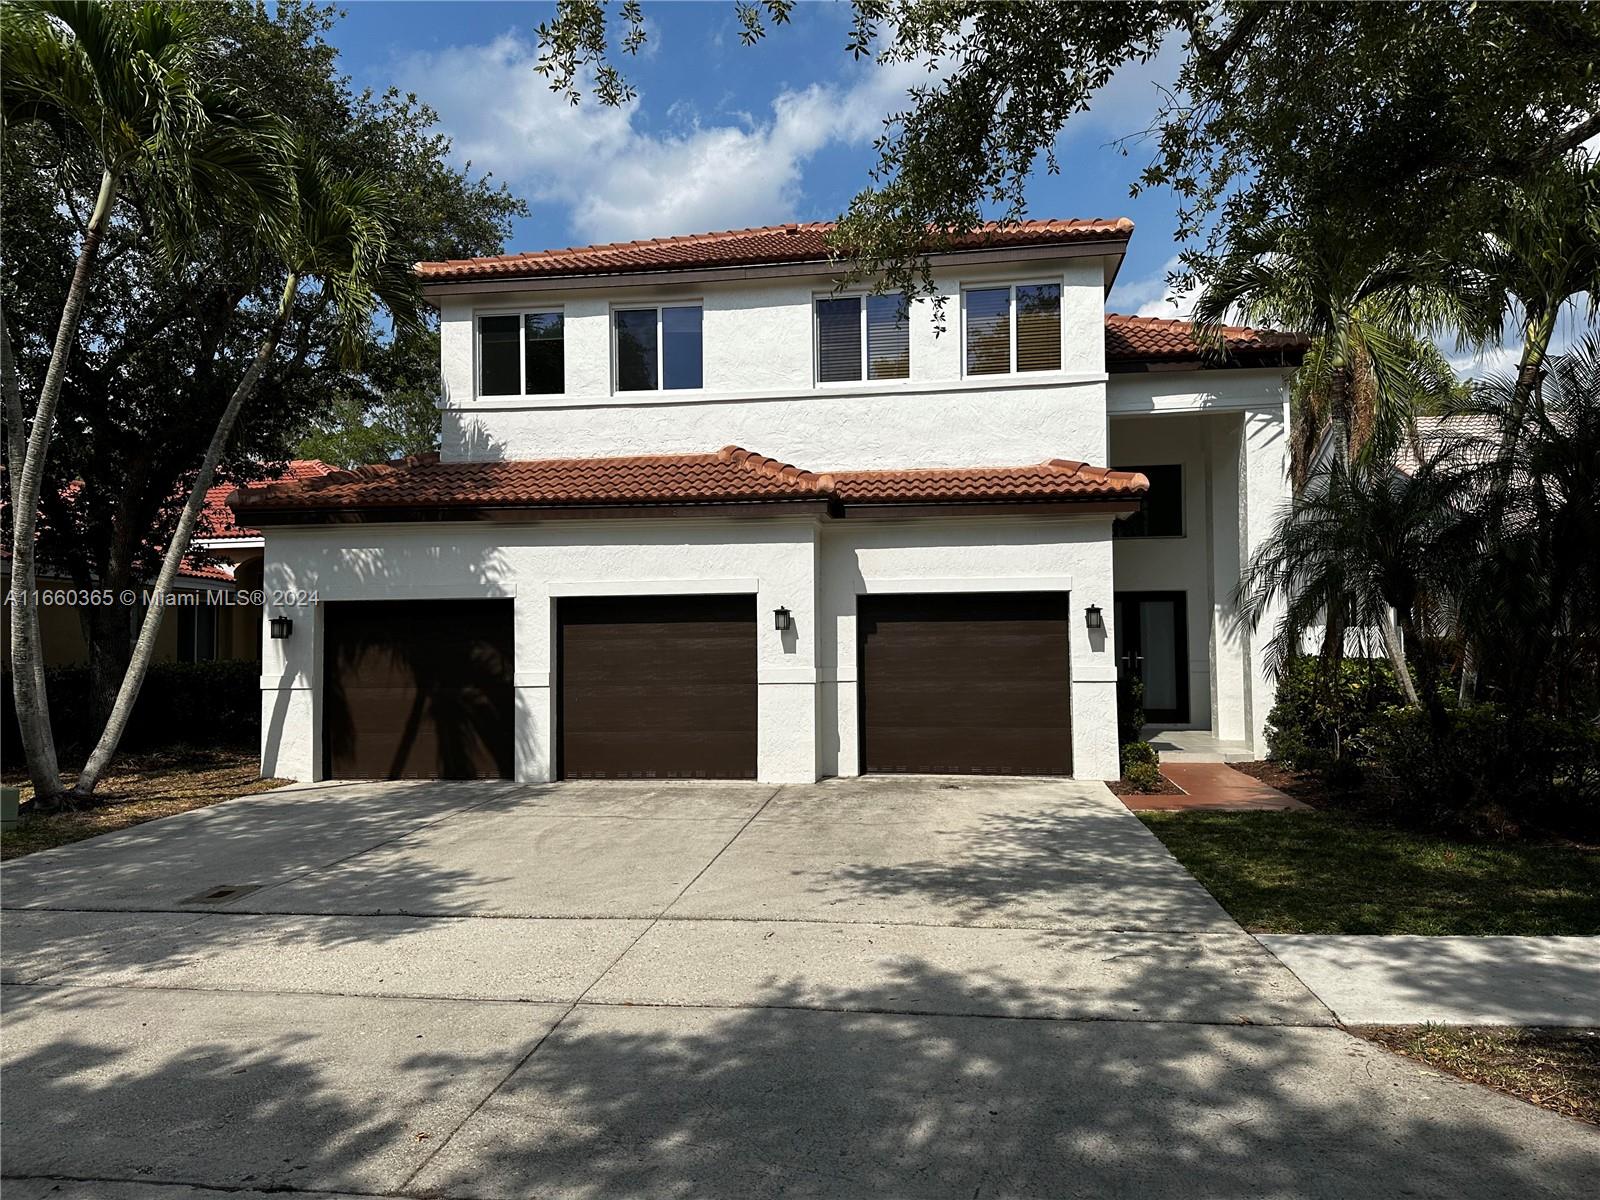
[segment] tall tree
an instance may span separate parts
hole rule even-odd
[[[281,227],[274,249],[286,275],[263,339],[243,372],[215,428],[164,557],[131,659],[104,730],[72,790],[75,801],[91,795],[120,743],[152,657],[165,610],[165,598],[173,585],[198,521],[218,463],[243,406],[255,395],[263,370],[273,357],[296,304],[327,304],[335,315],[340,333],[337,350],[348,361],[355,360],[368,337],[379,306],[404,328],[415,322],[419,298],[403,243],[394,240],[394,199],[376,176],[345,176],[315,147],[304,143],[294,152],[294,216]],[[315,285],[311,294],[302,295],[301,284]]]
[[[1312,335],[1312,347],[1296,377],[1291,470],[1297,485],[1304,485],[1318,439],[1331,423],[1349,461],[1388,461],[1413,428],[1416,414],[1436,405],[1454,380],[1428,339],[1462,333],[1482,340],[1499,329],[1498,311],[1461,293],[1452,268],[1425,258],[1395,252],[1370,239],[1299,222],[1279,221],[1237,238],[1217,266],[1194,311],[1202,341],[1217,335],[1228,319],[1292,328]]]
[[[39,122],[63,137],[86,143],[99,178],[79,236],[75,261],[36,401],[30,413],[22,407],[20,388],[5,388],[8,423],[28,436],[7,454],[16,479],[12,497],[12,678],[20,730],[36,795],[59,791],[59,775],[49,722],[34,596],[37,590],[35,531],[45,468],[66,371],[102,243],[121,189],[135,186],[150,197],[151,234],[170,252],[194,232],[200,211],[246,203],[268,221],[285,198],[276,158],[278,126],[243,107],[234,91],[202,83],[194,71],[205,38],[195,10],[184,4],[111,5],[69,0],[31,0],[0,9],[0,108],[6,128]]]
[[[1251,0],[1143,0],[1114,4],[989,3],[984,0],[856,0],[847,51],[884,62],[931,64],[938,68],[886,125],[873,182],[854,199],[835,238],[840,253],[894,288],[927,285],[923,256],[949,236],[1025,215],[1029,180],[1037,169],[1055,172],[1057,136],[1118,72],[1163,55],[1176,59],[1176,80],[1136,138],[1151,155],[1135,186],[1170,188],[1177,198],[1187,273],[1205,274],[1235,236],[1298,212],[1343,230],[1380,229],[1394,248],[1462,246],[1486,228],[1495,182],[1526,180],[1600,132],[1600,96],[1592,65],[1600,59],[1600,5],[1544,1],[1515,4],[1399,0],[1386,4],[1256,3]],[[538,27],[542,69],[553,87],[575,99],[588,81],[601,103],[620,105],[633,94],[613,55],[637,53],[646,42],[645,5],[628,0],[611,29],[605,0],[561,0],[555,19]],[[791,20],[790,0],[739,0],[735,7],[747,42]]]
[[[239,366],[258,348],[278,307],[284,269],[245,222],[212,223],[171,260],[151,242],[143,192],[124,188],[97,279],[98,300],[85,311],[63,388],[59,426],[41,495],[38,554],[77,585],[119,592],[156,576],[211,436],[237,382]],[[263,5],[211,4],[200,12],[216,48],[199,67],[322,146],[323,154],[350,175],[380,173],[392,198],[392,237],[411,261],[499,253],[520,203],[501,186],[449,161],[449,141],[438,133],[436,115],[413,97],[391,91],[380,95],[352,90],[325,35],[338,17],[333,8],[297,3]],[[390,322],[381,316],[366,333],[358,366],[337,352],[341,331],[334,306],[298,303],[217,468],[234,483],[272,477],[311,429],[334,431],[382,458],[391,447],[369,436],[364,421],[374,415],[396,424],[437,390],[438,359],[418,347],[436,336],[430,328],[390,335]],[[7,187],[0,195],[0,220],[7,246],[0,282],[21,376],[37,380],[49,356],[46,329],[71,274],[63,214],[80,201],[77,164],[91,161],[83,144],[35,127],[11,130],[0,144]],[[95,606],[81,611],[89,648],[90,702],[83,733],[91,735],[105,722],[127,671],[136,628],[123,607]],[[402,450],[425,437],[410,420]]]

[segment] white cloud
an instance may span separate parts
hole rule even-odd
[[[583,241],[605,241],[764,224],[791,218],[799,207],[804,163],[830,144],[864,144],[878,133],[884,115],[902,106],[905,89],[927,75],[915,66],[862,68],[849,84],[816,85],[778,95],[765,116],[737,115],[730,123],[708,124],[677,106],[666,115],[673,127],[662,132],[649,128],[638,100],[613,110],[586,99],[575,107],[550,90],[536,70],[537,48],[518,35],[507,34],[486,45],[459,46],[412,56],[397,64],[398,83],[422,97],[440,113],[442,127],[455,139],[454,155],[492,173],[528,199],[565,205],[575,234]]]
[[[1109,307],[1114,311],[1145,317],[1179,318],[1186,319],[1191,317],[1204,287],[1197,284],[1174,294],[1167,282],[1166,276],[1180,267],[1179,258],[1173,257],[1163,264],[1159,274],[1137,280],[1118,282],[1113,291]]]

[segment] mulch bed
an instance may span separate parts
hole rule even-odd
[[[1390,1051],[1576,1119],[1600,1126],[1600,1029],[1409,1026],[1353,1026],[1349,1031]]]
[[[1140,788],[1124,780],[1108,781],[1106,786],[1117,796],[1143,795],[1183,795],[1183,791],[1163,776],[1161,780],[1161,786],[1153,788]]]
[[[288,780],[260,778],[259,761],[254,752],[196,749],[118,756],[97,790],[94,805],[81,810],[28,814],[0,836],[0,859],[9,859],[241,796],[282,787]],[[32,795],[25,777],[6,771],[5,783],[20,785],[24,804]]]

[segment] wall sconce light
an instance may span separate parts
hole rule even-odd
[[[1090,630],[1102,630],[1104,626],[1102,610],[1098,605],[1092,605],[1087,607],[1085,611],[1086,627]]]
[[[285,639],[291,637],[293,625],[292,619],[285,616],[276,616],[271,618],[269,623],[271,639]]]
[[[789,631],[792,627],[792,616],[789,610],[783,606],[774,610],[774,628],[778,631]]]

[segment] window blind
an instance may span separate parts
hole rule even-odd
[[[818,378],[821,382],[859,381],[862,377],[861,322],[861,302],[859,297],[818,299],[816,303]]]
[[[874,380],[909,379],[909,314],[905,312],[906,298],[899,294],[869,297],[866,302],[868,378]]]
[[[969,375],[1000,374],[1010,372],[1010,288],[968,290],[965,294],[966,314],[966,370]]]
[[[1057,371],[1061,365],[1061,334],[1060,285],[1023,285],[1016,287],[1017,328],[1017,371],[1031,371]]]

